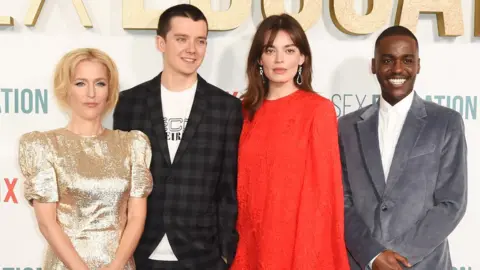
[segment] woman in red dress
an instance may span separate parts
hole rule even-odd
[[[248,87],[243,97],[245,119],[240,141],[238,191],[239,212],[237,226],[240,237],[236,256],[232,266],[233,270],[345,270],[349,268],[344,239],[343,197],[336,114],[332,103],[314,92],[311,85],[312,75],[312,60],[310,47],[304,31],[294,17],[284,14],[267,17],[258,27],[249,53],[247,65]]]

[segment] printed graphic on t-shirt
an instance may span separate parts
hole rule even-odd
[[[167,139],[167,141],[180,141],[187,124],[188,120],[187,118],[170,118],[164,117],[164,123]]]

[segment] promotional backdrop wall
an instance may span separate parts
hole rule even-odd
[[[44,2],[21,0],[0,0],[0,17],[0,23],[8,23],[12,16],[14,26],[0,26],[0,269],[40,269],[45,242],[37,227],[33,211],[23,197],[23,181],[17,161],[18,141],[21,134],[35,130],[43,131],[65,126],[69,118],[58,109],[53,97],[52,78],[54,66],[64,53],[78,47],[94,47],[104,50],[116,61],[120,73],[121,89],[126,89],[158,75],[162,68],[162,56],[155,48],[155,30],[130,30],[122,28],[123,12],[128,15],[129,10],[122,10],[122,1],[116,0],[100,1],[84,0],[83,4],[93,27],[87,28],[81,24],[86,21],[76,11],[82,1],[45,1],[34,26],[25,26],[36,14],[29,9],[31,4]],[[468,145],[469,179],[469,199],[467,212],[463,220],[449,238],[455,269],[480,270],[476,248],[480,239],[480,182],[475,180],[480,177],[480,169],[475,162],[480,156],[480,142],[474,138],[480,135],[478,103],[478,64],[480,60],[480,38],[474,36],[474,0],[442,2],[458,2],[463,12],[454,16],[463,16],[463,35],[456,37],[438,36],[436,15],[422,14],[417,25],[416,33],[420,44],[421,71],[417,78],[415,89],[421,97],[454,109],[461,113],[465,122]],[[308,28],[307,33],[313,52],[314,78],[314,89],[334,102],[339,117],[376,101],[380,92],[375,76],[370,73],[370,63],[376,38],[383,29],[394,24],[398,1],[394,1],[387,22],[369,35],[344,34],[334,23],[329,11],[331,1],[305,1],[303,5],[315,3],[322,6],[321,14]],[[209,34],[207,54],[199,73],[210,82],[233,94],[244,91],[246,85],[245,72],[247,54],[255,28],[262,19],[261,1],[238,0],[245,3],[251,2],[250,12],[236,29],[225,31],[214,31]],[[158,10],[189,1],[161,0],[146,0],[143,7],[147,10]],[[300,8],[300,0],[277,0],[284,2],[288,13],[297,13]],[[211,1],[213,11],[226,11],[230,6],[230,0]],[[368,7],[366,0],[353,1],[358,14],[365,14]],[[105,126],[112,128],[112,119],[110,114],[105,120]],[[141,0],[124,0],[123,5],[136,3],[141,5]],[[221,23],[214,27],[223,27]]]

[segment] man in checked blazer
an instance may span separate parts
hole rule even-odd
[[[382,92],[379,102],[339,118],[340,143],[344,182],[345,236],[351,270],[398,270],[405,269],[420,270],[451,270],[452,265],[447,238],[464,216],[467,204],[467,147],[465,139],[463,120],[458,112],[421,99],[413,89],[416,76],[420,69],[420,60],[418,56],[418,41],[411,31],[401,26],[394,26],[387,29],[378,37],[375,47],[375,56],[372,60],[372,71],[377,77]]]
[[[147,134],[151,143],[153,155],[151,168],[154,179],[154,187],[147,203],[147,215],[144,232],[134,255],[138,269],[191,269],[206,270],[227,269],[233,261],[237,245],[238,235],[235,227],[237,218],[237,200],[236,196],[238,143],[243,121],[240,100],[205,81],[197,72],[206,52],[208,27],[207,20],[202,12],[192,5],[184,4],[174,6],[164,11],[159,20],[156,43],[158,50],[163,53],[163,72],[152,79],[130,89],[121,92],[118,104],[114,113],[114,129],[127,130],[140,130]]]

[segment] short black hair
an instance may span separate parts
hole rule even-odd
[[[418,50],[419,46],[418,41],[416,37],[408,28],[401,26],[397,25],[399,26],[392,26],[384,30],[378,37],[375,43],[375,50],[378,48],[380,41],[387,37],[394,36],[406,36],[412,38],[415,42]]]
[[[167,9],[160,15],[157,28],[157,35],[165,38],[167,34],[171,28],[171,24],[170,26],[171,20],[175,17],[183,17],[192,19],[194,21],[198,21],[203,20],[207,25],[208,30],[208,22],[203,12],[198,8],[193,5],[187,4],[180,4],[171,7]]]

